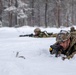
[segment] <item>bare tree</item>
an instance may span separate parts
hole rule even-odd
[[[0,21],[2,21],[2,15],[1,17],[3,8],[2,1],[2,0],[0,0]]]
[[[56,26],[59,27],[61,26],[61,21],[60,17],[61,11],[61,0],[56,0]]]
[[[32,7],[31,14],[31,26],[34,26],[34,0],[31,0],[31,9]]]
[[[47,27],[47,16],[48,4],[48,0],[45,0],[45,27]]]

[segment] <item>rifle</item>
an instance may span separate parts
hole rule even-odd
[[[33,37],[35,35],[31,34],[27,34],[25,35],[19,35],[19,37],[28,37],[26,36],[30,37]]]
[[[54,44],[55,45],[51,45],[49,50],[50,52],[50,54],[55,54],[55,57],[61,56],[60,55],[63,49],[62,46]]]

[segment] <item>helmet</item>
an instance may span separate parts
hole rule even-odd
[[[56,39],[56,41],[59,42],[63,42],[67,40],[71,37],[69,32],[65,31],[66,30],[62,30],[57,34]]]
[[[75,31],[75,29],[76,28],[72,27],[70,29],[71,33],[73,31]]]
[[[42,31],[38,28],[37,28],[33,31],[36,32],[40,32]]]

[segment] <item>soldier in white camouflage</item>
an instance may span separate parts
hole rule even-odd
[[[65,59],[69,59],[73,57],[76,53],[76,37],[71,35],[70,33],[64,30],[61,30],[57,35],[56,39],[56,43],[52,45],[51,45],[49,50],[52,55],[52,52],[54,52],[54,55],[56,51],[56,58],[59,54],[58,53],[66,55],[66,57],[63,57],[63,61]]]

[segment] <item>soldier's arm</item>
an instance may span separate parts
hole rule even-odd
[[[74,52],[70,55],[65,57],[62,57],[62,60],[69,59],[73,58],[76,53],[76,51]]]

